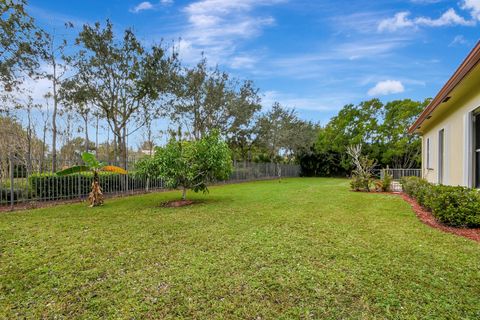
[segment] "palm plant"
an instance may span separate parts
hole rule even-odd
[[[106,164],[97,160],[93,154],[86,152],[82,153],[82,159],[85,165],[80,165],[71,167],[60,171],[55,174],[62,176],[84,172],[89,172],[93,173],[93,180],[89,197],[90,207],[98,206],[103,204],[103,196],[101,188],[99,182],[99,172],[111,172],[124,175],[127,174],[127,171],[119,167]]]

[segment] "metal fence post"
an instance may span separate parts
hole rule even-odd
[[[83,199],[82,198],[81,178],[81,174],[79,174],[81,173],[77,174],[77,180],[78,196],[79,200]]]
[[[14,204],[14,159],[13,154],[10,154],[10,201],[12,210],[13,210]]]

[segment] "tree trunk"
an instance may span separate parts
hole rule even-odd
[[[89,195],[90,206],[93,207],[97,206],[102,205],[104,200],[102,191],[99,182],[99,178],[98,173],[96,170],[94,173],[94,178],[92,183],[92,187],[91,191]]]
[[[88,127],[88,115],[86,114],[84,115],[85,133],[85,152],[88,152],[89,150],[89,144]]]
[[[186,198],[187,188],[185,187],[183,187],[182,196],[182,200],[186,200]]]
[[[27,139],[27,162],[26,169],[27,177],[29,176],[32,170],[32,154],[31,156],[32,150],[32,133],[31,114],[31,106],[28,106],[28,120]]]
[[[52,85],[53,89],[53,103],[52,126],[52,172],[56,172],[57,170],[57,154],[56,150],[57,146],[56,147],[57,141],[57,129],[56,120],[58,108],[58,104],[57,87],[56,88],[57,83],[56,66],[55,59],[53,58],[52,57],[53,75]]]
[[[96,124],[95,141],[95,154],[98,159],[98,149],[99,145],[98,142],[99,126],[99,117],[97,113],[96,120]]]
[[[40,172],[43,172],[44,168],[45,155],[46,149],[46,139],[47,125],[45,122],[43,129],[42,147],[41,163],[40,166]]]

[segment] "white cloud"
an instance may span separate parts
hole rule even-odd
[[[395,80],[384,80],[386,81],[381,81],[379,82],[372,88],[368,91],[368,95],[371,96],[387,95],[392,94],[404,92],[404,87],[402,83],[402,82]]]
[[[450,8],[440,17],[436,19],[432,19],[427,17],[420,17],[414,20],[417,25],[422,25],[432,27],[439,27],[444,26],[455,25],[470,26],[475,25],[475,22],[467,20],[457,14],[453,8]]]
[[[468,44],[468,42],[463,35],[459,35],[455,36],[451,43],[449,45],[450,47],[458,45],[464,45]]]
[[[414,22],[407,17],[411,14],[408,12],[399,12],[394,15],[394,17],[385,19],[380,22],[378,26],[378,30],[381,31],[395,31],[399,29],[408,27],[412,27],[414,26]]]
[[[188,24],[180,35],[184,43],[180,47],[180,53],[185,60],[190,63],[196,61],[200,58],[199,52],[206,52],[211,63],[228,63],[233,66],[239,66],[242,61],[235,57],[235,52],[241,41],[247,40],[260,35],[263,29],[268,26],[272,26],[275,22],[273,17],[266,15],[262,15],[255,12],[258,7],[274,5],[286,1],[284,0],[231,0],[227,1],[221,0],[200,0],[190,4],[182,10],[187,16]],[[188,57],[194,57],[194,61],[189,61]]]
[[[252,56],[242,55],[240,56],[236,56],[232,58],[230,63],[230,67],[234,69],[250,69],[254,67],[258,59]]]
[[[410,2],[417,4],[422,4],[422,5],[438,3],[444,1],[442,0],[410,0]]]
[[[418,17],[414,19],[409,19],[410,13],[405,11],[396,13],[393,18],[388,18],[381,20],[378,26],[377,30],[381,32],[386,31],[391,31],[391,32],[407,28],[413,28],[421,26],[433,27],[452,26],[456,25],[465,26],[474,26],[477,22],[474,20],[468,20],[458,15],[456,11],[452,8],[450,8],[439,17],[440,18],[433,19],[429,17]],[[480,1],[480,0],[466,0],[469,1]]]
[[[172,0],[160,0],[158,4],[153,4],[149,1],[145,1],[140,3],[132,9],[129,11],[133,13],[138,13],[142,11],[152,10],[157,8],[160,6],[165,6],[172,5],[174,1]]]
[[[264,110],[269,110],[275,102],[279,102],[283,106],[289,108],[294,108],[300,110],[306,110],[324,112],[329,112],[337,110],[342,106],[357,98],[359,98],[348,93],[340,92],[336,94],[331,94],[327,97],[309,96],[280,92],[273,90],[264,92],[261,103]]]
[[[137,13],[146,10],[150,10],[154,8],[153,4],[148,1],[145,1],[140,3],[132,9],[130,11],[134,13]]]
[[[462,10],[466,10],[470,11],[472,17],[475,19],[480,21],[480,0],[464,0],[461,5]]]

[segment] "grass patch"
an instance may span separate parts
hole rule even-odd
[[[207,196],[190,194],[191,198],[203,203],[179,208],[161,208],[160,203],[180,197],[178,191],[107,200],[105,207],[88,208],[82,203],[21,212],[0,214],[0,318],[213,318],[267,319],[312,318],[420,318],[425,319],[480,318],[480,245],[470,240],[441,232],[420,223],[407,203],[395,196],[349,192],[346,179],[305,179],[270,181],[213,187]]]

